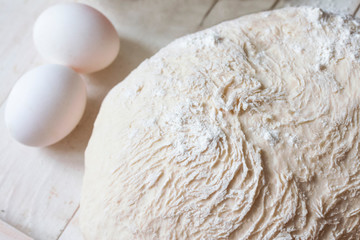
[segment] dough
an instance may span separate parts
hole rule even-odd
[[[360,105],[360,29],[358,20],[326,13],[315,7],[289,8],[246,16],[176,40],[145,61],[122,82],[112,89],[104,101],[96,121],[86,152],[85,173],[81,205],[81,228],[86,240],[177,239],[360,239],[360,141],[359,137]]]

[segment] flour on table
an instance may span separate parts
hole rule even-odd
[[[81,227],[86,240],[157,239],[360,239],[360,141],[359,137],[360,111],[360,29],[358,21],[350,17],[334,15],[312,7],[289,8],[246,16],[176,40],[145,61],[110,92],[104,101],[95,124],[93,133],[86,151],[86,165],[81,205]]]

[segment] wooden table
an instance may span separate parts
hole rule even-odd
[[[12,87],[19,77],[27,71],[46,62],[40,58],[35,50],[32,39],[32,26],[37,16],[47,7],[62,1],[46,0],[27,1],[23,0],[0,0],[0,157],[0,240],[14,239],[65,240],[82,239],[78,224],[78,214],[83,172],[83,154],[92,130],[93,123],[104,97],[111,88],[125,78],[137,65],[176,38],[211,26],[215,24],[247,14],[292,5],[313,5],[347,14],[356,15],[360,5],[360,0],[300,0],[135,0],[82,0],[77,2],[86,3],[102,11],[114,24],[121,38],[121,46],[120,53],[114,63],[105,70],[89,75],[84,75],[88,86],[88,103],[83,118],[75,130],[63,140],[56,144],[46,148],[32,148],[24,146],[11,139],[4,124],[4,109],[7,97]]]

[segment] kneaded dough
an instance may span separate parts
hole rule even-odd
[[[109,93],[103,103],[86,151],[86,165],[81,205],[81,228],[86,240],[175,239],[360,239],[360,143],[359,138],[360,104],[360,34],[359,21],[352,18],[330,14],[314,7],[289,8],[246,16],[176,40],[143,63]]]

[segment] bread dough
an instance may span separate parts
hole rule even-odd
[[[360,239],[360,143],[359,138],[360,104],[360,23],[352,18],[329,14],[313,7],[289,8],[246,16],[176,40],[144,62],[108,94],[100,110],[86,153],[86,165],[81,205],[81,228],[86,240],[155,239]]]

